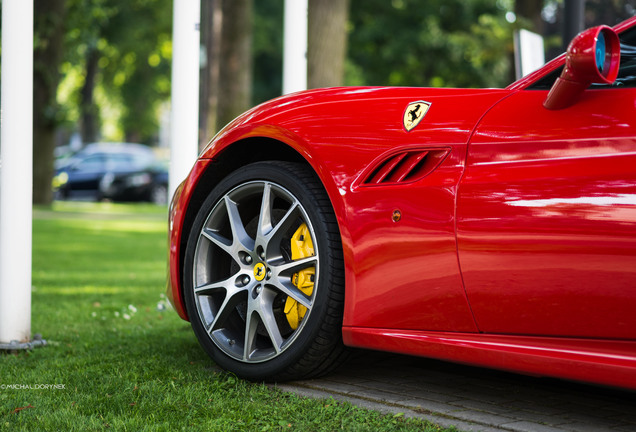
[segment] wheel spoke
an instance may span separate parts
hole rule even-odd
[[[254,240],[247,234],[240,215],[237,204],[226,195],[225,198],[225,202],[231,229],[233,236],[233,242],[232,247],[235,251],[240,244],[246,250],[254,250]]]
[[[245,297],[239,294],[246,292],[246,287],[237,287],[235,283],[236,274],[224,280],[199,286],[194,289],[195,296],[209,296],[218,293],[223,295],[223,301],[214,315],[212,322],[205,327],[209,334],[224,324],[227,319],[234,311],[236,307]]]
[[[254,350],[257,329],[259,320],[253,316],[257,314],[253,311],[249,309],[246,315],[246,322],[244,338],[244,345],[243,360],[248,361],[250,360],[251,355]]]
[[[227,320],[235,311],[237,306],[245,297],[238,295],[242,290],[236,290],[233,294],[228,292],[217,312],[214,316],[213,320],[210,324],[206,331],[211,334],[215,330],[219,329],[225,324]]]
[[[207,239],[214,244],[227,253],[231,255],[232,251],[232,241],[222,236],[215,231],[209,228],[204,228],[201,234]]]
[[[318,261],[318,256],[311,256],[306,258],[271,266],[272,275],[268,282],[283,293],[291,297],[299,303],[309,309],[311,308],[312,304],[311,299],[291,282],[292,275],[297,272],[316,265]]]
[[[273,288],[278,290],[297,301],[300,304],[310,310],[312,306],[312,300],[304,293],[302,291],[292,284],[290,280],[284,281],[280,280],[276,283],[271,285]]]
[[[261,318],[261,320],[266,329],[276,353],[280,353],[284,341],[277,324],[272,308],[273,301],[277,293],[267,288],[261,293],[259,304],[258,312]]]
[[[291,274],[309,267],[315,266],[319,258],[316,255],[292,261],[278,264],[279,263],[271,264],[271,268],[273,276],[291,276]]]
[[[276,225],[270,231],[265,237],[267,243],[276,245],[280,244],[282,238],[286,233],[287,229],[291,227],[296,221],[300,209],[298,201],[294,201],[291,206],[286,213]]]
[[[224,280],[208,284],[205,284],[194,288],[194,293],[197,295],[210,295],[218,291],[222,290],[226,292],[226,293],[236,288],[234,283],[235,275],[231,276],[231,277]]]
[[[271,231],[273,227],[272,220],[272,208],[273,196],[271,192],[271,184],[265,182],[263,193],[259,218],[258,227],[258,236],[264,237]]]

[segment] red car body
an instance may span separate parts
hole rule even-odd
[[[345,264],[345,302],[342,332],[345,345],[430,357],[493,368],[636,389],[636,87],[586,88],[568,108],[547,109],[543,106],[551,86],[541,87],[542,80],[560,71],[567,59],[562,56],[505,89],[458,89],[351,87],[307,91],[271,100],[243,114],[223,129],[203,151],[190,174],[174,195],[170,216],[169,296],[181,318],[188,320],[183,298],[184,245],[195,214],[209,191],[225,175],[252,160],[303,160],[312,167],[326,190],[339,225]],[[404,121],[407,108],[416,101],[430,104],[420,123],[407,132]],[[391,167],[405,158],[415,161],[401,173],[390,172]],[[635,18],[614,28],[619,35],[635,27]]]

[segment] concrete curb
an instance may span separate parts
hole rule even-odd
[[[477,431],[486,432],[502,432],[502,429],[457,419],[442,417],[440,413],[424,413],[418,409],[417,411],[405,406],[397,404],[390,404],[386,402],[380,402],[370,399],[365,399],[349,396],[334,392],[329,392],[304,385],[300,383],[292,384],[279,384],[271,386],[286,392],[290,392],[302,397],[306,397],[316,399],[334,399],[340,401],[346,401],[361,408],[377,411],[384,414],[396,414],[401,413],[408,418],[418,418],[445,427],[451,427],[453,426],[459,430],[469,432]]]
[[[357,406],[389,414],[403,413],[407,417],[415,417],[446,427],[453,426],[462,431],[510,432],[626,432],[636,430],[636,392],[625,391],[550,379],[537,378],[419,358],[383,353],[360,351],[345,365],[333,374],[322,378],[274,385],[278,389],[311,398],[331,398],[352,403]]]

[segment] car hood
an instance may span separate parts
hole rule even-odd
[[[201,153],[204,157],[217,142],[235,141],[244,137],[257,135],[268,136],[267,126],[297,130],[313,128],[325,121],[343,125],[353,137],[358,133],[364,133],[364,129],[377,131],[395,128],[403,132],[402,119],[408,103],[423,100],[433,101],[432,110],[438,111],[442,108],[444,121],[466,118],[466,113],[481,116],[485,110],[502,98],[510,94],[511,90],[501,89],[459,89],[437,88],[383,87],[337,87],[303,91],[279,97],[258,105],[236,118],[222,129]],[[466,103],[461,102],[461,98],[466,98]],[[442,104],[437,101],[447,101]],[[452,101],[449,108],[448,101]]]

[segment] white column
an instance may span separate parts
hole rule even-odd
[[[307,55],[308,13],[308,0],[285,0],[284,23],[284,49],[283,72],[283,94],[304,90],[307,88]]]
[[[175,0],[173,11],[173,44],[172,67],[171,114],[169,192],[170,198],[179,184],[188,174],[198,155],[199,98],[200,38],[199,26],[200,20],[200,0]]]
[[[31,338],[32,194],[33,116],[33,0],[2,0],[2,53],[0,175],[0,343],[8,343],[14,340],[25,342]]]

